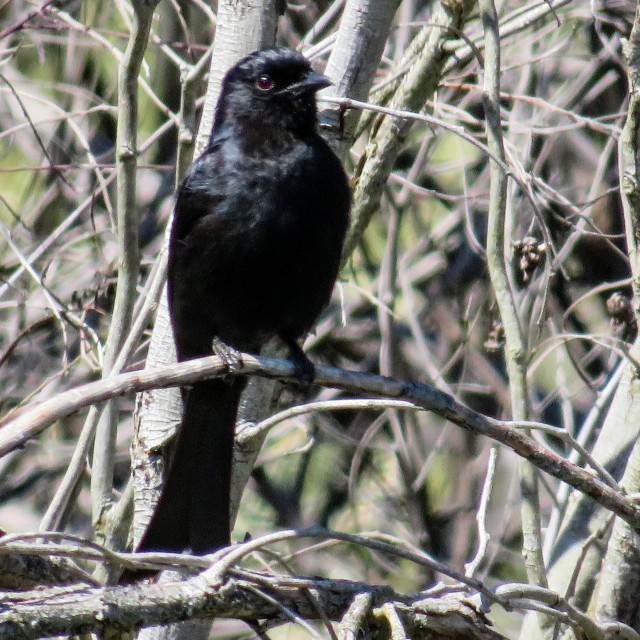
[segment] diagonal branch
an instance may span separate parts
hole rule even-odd
[[[636,530],[640,530],[640,508],[624,495],[590,473],[542,446],[518,428],[518,423],[490,418],[462,404],[449,395],[427,384],[321,366],[317,366],[315,384],[332,387],[363,395],[404,399],[445,419],[474,434],[486,436],[503,444],[541,470],[574,487],[625,520]],[[228,375],[254,375],[273,379],[296,380],[293,363],[285,360],[242,354],[242,364],[231,371],[216,355],[158,369],[132,372],[87,384],[60,394],[44,402],[27,407],[16,417],[5,424],[0,431],[0,456],[5,455],[42,431],[58,419],[82,408],[120,395],[152,389],[190,385],[200,379]]]

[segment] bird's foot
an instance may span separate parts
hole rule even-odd
[[[289,348],[289,357],[293,364],[294,368],[294,373],[296,377],[303,385],[307,386],[312,384],[315,378],[315,366],[308,358],[302,349],[295,340],[284,340]]]
[[[291,357],[294,367],[294,372],[299,381],[305,385],[311,385],[315,379],[315,365],[308,359],[301,349],[299,353],[292,353]]]
[[[217,337],[214,337],[212,343],[213,354],[219,357],[230,372],[232,372],[242,368],[243,364],[241,352],[225,343]]]

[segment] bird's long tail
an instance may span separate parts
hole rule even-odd
[[[235,378],[229,381],[220,379],[198,382],[186,394],[183,416],[169,470],[161,496],[148,527],[138,547],[138,551],[155,551],[178,552],[188,550],[196,554],[210,553],[229,544],[230,530],[230,517],[229,513],[231,474],[235,420],[241,393],[246,383],[243,379]]]

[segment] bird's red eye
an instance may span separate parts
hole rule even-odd
[[[266,74],[262,74],[257,78],[256,85],[259,90],[264,91],[268,91],[272,89],[275,85],[275,81],[270,76]]]

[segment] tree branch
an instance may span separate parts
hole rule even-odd
[[[640,507],[619,492],[581,468],[543,447],[517,427],[518,423],[493,419],[467,407],[449,395],[425,384],[322,366],[317,366],[315,384],[333,387],[359,394],[404,399],[449,421],[470,432],[488,437],[505,445],[543,471],[571,485],[626,521],[636,530],[640,530]],[[92,404],[130,393],[154,389],[189,385],[198,380],[226,375],[256,375],[261,377],[286,380],[296,380],[293,363],[285,360],[242,354],[242,364],[231,371],[216,355],[158,369],[132,372],[87,384],[60,394],[44,402],[26,407],[17,417],[6,423],[0,431],[0,457],[23,444],[60,418]]]
[[[104,353],[103,376],[108,376],[112,371],[114,363],[128,333],[135,301],[140,262],[138,234],[138,209],[136,201],[138,102],[137,96],[138,78],[146,49],[155,8],[160,0],[136,0],[132,3],[134,12],[130,38],[119,68],[118,83],[118,122],[116,146],[118,262],[118,277],[113,314]],[[92,519],[99,533],[105,510],[113,501],[113,470],[118,412],[114,405],[108,404],[99,421],[95,437],[95,450],[100,454],[95,456],[91,487],[92,505]]]

